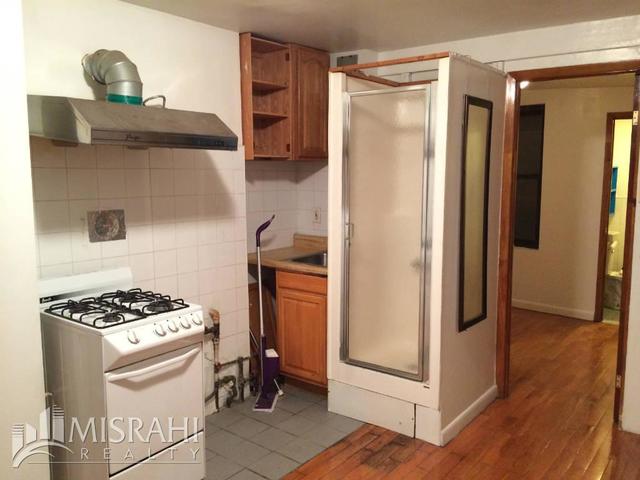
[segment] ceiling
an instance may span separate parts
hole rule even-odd
[[[602,76],[584,77],[569,79],[533,82],[526,88],[532,90],[558,88],[584,88],[607,87],[634,87],[635,74],[631,73],[629,74],[622,74]]]
[[[298,0],[124,0],[130,3],[147,7],[239,32],[249,31],[278,40],[295,42],[335,52],[363,49],[382,51],[522,30],[608,18],[640,14],[640,0],[581,0],[577,1],[555,0]]]

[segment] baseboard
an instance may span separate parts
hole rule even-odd
[[[445,445],[454,438],[486,408],[497,398],[498,393],[497,386],[493,385],[442,430],[441,435],[441,440],[440,444],[443,446]]]
[[[329,411],[375,425],[412,437],[414,436],[415,417],[414,404],[378,393],[329,379],[328,407]]]
[[[540,303],[516,299],[512,299],[512,306],[518,308],[552,314],[589,321],[594,321],[594,311],[567,308],[560,306]]]

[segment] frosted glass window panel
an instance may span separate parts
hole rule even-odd
[[[466,109],[463,133],[463,145],[461,187],[460,277],[459,330],[464,330],[486,318],[487,302],[487,231],[488,209],[488,192],[492,106],[491,102],[466,95]]]
[[[422,374],[423,324],[422,311],[424,256],[423,242],[424,224],[425,128],[427,105],[427,92],[423,89],[350,96],[345,195],[351,234],[347,244],[347,306],[346,316],[347,362],[411,378],[419,378]]]

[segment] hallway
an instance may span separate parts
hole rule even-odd
[[[496,401],[444,449],[376,427],[366,425],[319,455],[285,478],[290,479],[410,478],[491,479],[640,479],[640,436],[617,431],[612,425],[617,336],[617,325],[593,323],[529,311],[514,309],[512,327],[511,395],[509,399]]]

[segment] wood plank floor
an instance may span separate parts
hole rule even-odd
[[[640,436],[619,432],[612,423],[617,326],[593,323],[521,310],[514,310],[512,333],[512,393],[509,399],[496,401],[445,447],[441,448],[377,427],[366,425],[288,475],[285,479],[420,479],[626,479],[640,479]]]

